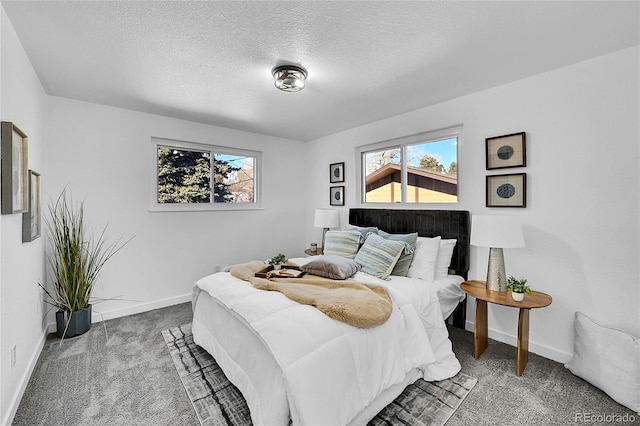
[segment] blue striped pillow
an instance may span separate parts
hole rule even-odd
[[[376,233],[379,231],[377,227],[360,227],[354,226],[349,229],[352,231],[358,231],[362,236],[362,241],[363,243],[369,233],[374,232],[372,233]]]
[[[417,233],[405,234],[390,234],[378,229],[377,234],[382,237],[388,240],[401,241],[406,243],[405,248],[393,269],[391,275],[402,276],[406,277],[413,259],[418,235]]]
[[[362,265],[362,271],[371,275],[384,279],[388,277],[391,273],[400,256],[405,248],[406,243],[399,241],[389,240],[372,233],[368,235],[365,242],[356,255],[354,260]]]
[[[353,259],[358,251],[362,236],[358,231],[327,231],[325,235],[323,254],[326,255],[335,255]]]

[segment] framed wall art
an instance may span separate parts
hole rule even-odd
[[[494,137],[485,139],[486,149],[486,170],[516,167],[522,167],[526,166],[526,137],[525,132],[521,132],[502,136]]]
[[[23,213],[22,224],[23,233],[22,238],[22,242],[30,242],[41,236],[41,178],[40,174],[32,170],[29,170],[29,206],[28,211]]]
[[[334,187],[330,187],[330,205],[335,206],[343,206],[345,205],[344,196],[345,187],[343,186],[332,186]]]
[[[344,172],[344,162],[339,162],[341,163],[336,163],[330,164],[330,183],[336,183],[343,182],[345,181]]]
[[[28,138],[22,131],[11,122],[1,122],[1,154],[2,158],[1,163],[2,172],[1,199],[1,214],[21,213],[27,211],[28,207]]]
[[[520,173],[518,174],[511,174],[486,176],[486,207],[526,207],[526,173]]]

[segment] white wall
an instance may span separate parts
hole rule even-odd
[[[108,318],[190,300],[192,286],[196,280],[213,272],[214,265],[225,265],[256,259],[265,259],[281,251],[290,257],[302,255],[305,248],[304,235],[296,231],[304,228],[304,217],[299,212],[304,204],[306,181],[292,177],[303,176],[306,165],[301,162],[304,145],[299,142],[227,129],[50,96],[48,114],[50,147],[47,158],[48,196],[57,196],[66,184],[76,199],[85,201],[85,217],[90,226],[99,229],[108,222],[108,233],[112,241],[121,236],[135,236],[134,240],[105,265],[94,296],[99,297],[120,297],[129,301],[110,301],[94,306],[94,312],[102,312]],[[263,167],[264,209],[247,211],[167,212],[149,212],[149,206],[152,163],[151,137],[158,137],[263,151]]]
[[[460,124],[464,124],[463,139],[459,151],[460,202],[456,205],[435,205],[429,208],[452,208],[469,210],[473,214],[515,214],[523,219],[526,248],[505,250],[507,274],[526,277],[534,289],[548,293],[554,298],[551,306],[531,312],[530,351],[563,362],[573,354],[573,316],[575,311],[582,311],[596,320],[640,336],[639,220],[639,61],[638,46],[561,69],[381,121],[313,141],[306,155],[315,164],[307,171],[314,186],[309,206],[328,206],[328,163],[346,161],[346,207],[341,209],[341,225],[346,225],[348,208],[358,206],[355,146]],[[484,138],[527,131],[527,167],[504,172],[526,172],[528,176],[528,206],[524,209],[485,208],[485,175],[492,174],[485,170]],[[492,305],[489,309],[490,336],[515,345],[517,310]],[[488,249],[472,247],[471,279],[485,279]],[[473,330],[474,306],[468,303],[468,328]],[[307,225],[307,240],[313,239],[318,231]],[[312,222],[313,209],[306,209],[307,224]]]
[[[5,214],[0,217],[1,253],[0,264],[0,334],[1,338],[0,351],[0,422],[5,425],[12,418],[44,341],[43,309],[38,284],[44,277],[44,239],[40,238],[28,243],[22,243],[22,214]],[[29,167],[43,173],[46,141],[46,95],[16,34],[2,7],[0,32],[1,48],[0,72],[2,76],[0,88],[1,120],[14,122],[29,137]],[[11,347],[16,346],[16,366],[11,368]],[[46,186],[47,175],[42,173],[43,185]]]

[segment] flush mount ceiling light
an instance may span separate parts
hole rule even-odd
[[[274,84],[277,89],[288,92],[298,92],[305,88],[305,81],[307,76],[307,72],[303,67],[295,65],[281,65],[273,68],[272,73],[275,80]]]

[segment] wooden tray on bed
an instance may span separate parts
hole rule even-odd
[[[255,277],[266,278],[268,277],[273,278],[297,278],[301,277],[307,273],[303,271],[297,266],[283,266],[280,271],[274,271],[274,265],[268,265],[267,267],[255,273]],[[286,271],[289,270],[294,272],[287,274]]]

